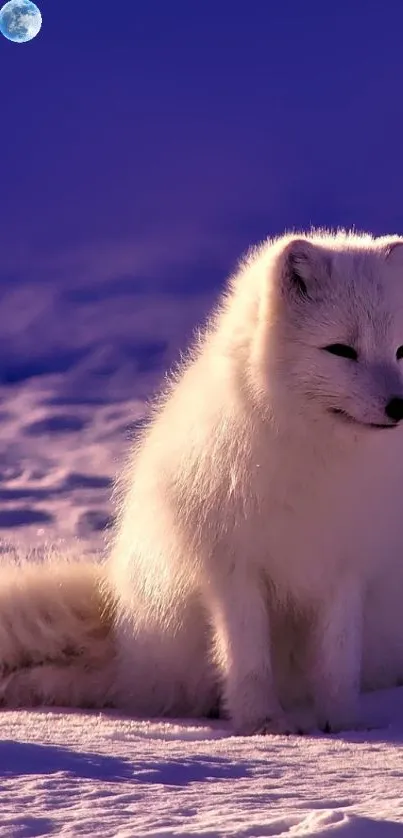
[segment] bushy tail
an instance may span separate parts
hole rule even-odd
[[[111,631],[112,606],[108,596],[102,567],[94,562],[50,559],[39,563],[27,561],[21,563],[7,562],[0,566],[0,704],[7,706],[57,705],[62,706],[101,707],[113,704],[114,670],[114,657]]]

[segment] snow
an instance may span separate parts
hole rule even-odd
[[[345,838],[403,838],[403,687],[363,697],[361,729],[334,736],[235,738],[225,722],[133,720],[114,713],[67,712],[62,710],[3,711],[0,747],[0,838],[27,838],[50,835],[126,838],[181,836],[260,838],[267,836],[331,836]],[[35,260],[34,254],[21,255],[21,264],[9,266],[12,280],[0,279],[0,534],[5,552],[11,545],[32,549],[50,541],[72,551],[96,554],[104,550],[104,528],[112,521],[111,486],[125,458],[129,442],[146,414],[146,398],[157,387],[165,370],[211,303],[214,285],[200,284],[200,272],[223,277],[231,263],[216,254],[214,263],[202,235],[197,249],[191,234],[168,232],[165,237],[136,244],[115,243]],[[182,253],[181,261],[171,259],[172,253]]]
[[[0,744],[1,802],[0,837],[50,835],[125,838],[184,836],[255,838],[262,836],[353,836],[357,838],[397,838],[403,836],[403,728],[401,708],[403,688],[366,697],[364,710],[376,711],[388,718],[388,725],[371,731],[358,731],[334,737],[320,735],[309,737],[233,737],[224,723],[141,721],[120,717],[114,713],[50,712],[46,710],[7,712],[3,717],[3,740]]]

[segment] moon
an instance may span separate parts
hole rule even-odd
[[[39,8],[30,0],[9,0],[0,10],[0,32],[9,40],[18,43],[23,43],[32,40],[39,33],[42,23],[42,17]]]

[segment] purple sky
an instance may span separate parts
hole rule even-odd
[[[379,232],[403,232],[403,3],[399,0],[328,0],[282,0],[229,3],[218,0],[160,0],[144,2],[133,0],[37,0],[44,20],[41,34],[29,44],[14,44],[0,37],[0,63],[2,74],[0,155],[1,177],[0,280],[44,280],[58,283],[66,271],[77,276],[109,272],[109,278],[131,274],[131,248],[149,249],[147,258],[159,262],[153,276],[160,285],[175,279],[168,263],[193,260],[188,282],[201,288],[215,286],[248,243],[291,226],[352,224]],[[155,253],[171,254],[164,274],[164,256]],[[185,275],[177,280],[181,287],[187,283]]]

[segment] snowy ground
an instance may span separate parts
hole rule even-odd
[[[152,723],[105,714],[69,713],[59,711],[3,712],[0,748],[0,836],[27,838],[51,835],[126,838],[145,836],[232,836],[248,838],[263,836],[352,836],[360,838],[403,838],[403,693],[403,689],[365,697],[362,719],[377,719],[377,728],[338,736],[233,738],[224,724]],[[24,281],[25,264],[11,266],[8,281],[0,276],[0,533],[4,543],[31,546],[63,539],[70,550],[89,553],[103,551],[103,530],[113,515],[110,499],[112,481],[126,453],[128,441],[145,414],[145,402],[195,322],[204,315],[212,294],[197,291],[203,271],[216,280],[222,263],[211,260],[204,242],[203,259],[188,234],[189,250],[178,264],[169,255],[176,250],[173,233],[166,247],[149,242],[139,247],[120,243],[97,250],[86,249],[62,259],[29,260],[29,282]]]
[[[115,715],[54,712],[7,712],[3,717],[3,739],[0,745],[1,802],[0,837],[52,835],[116,838],[139,838],[143,836],[182,836],[256,838],[267,836],[331,836],[343,838],[403,838],[403,756],[402,689],[369,697],[390,723],[370,733],[352,733],[339,736],[234,738],[224,726],[183,723],[152,723],[121,718]]]

